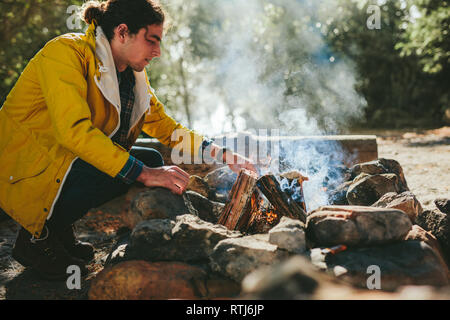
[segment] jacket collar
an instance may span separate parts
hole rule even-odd
[[[115,106],[119,114],[119,120],[121,108],[120,101],[119,85],[117,77],[115,65],[110,44],[101,27],[92,23],[86,33],[93,43],[93,37],[95,37],[95,45],[96,59],[97,61],[95,82],[105,98],[112,104]],[[133,71],[136,80],[134,89],[135,101],[130,121],[130,132],[144,114],[150,107],[150,102],[153,95],[147,77],[145,69],[144,71],[140,72]]]

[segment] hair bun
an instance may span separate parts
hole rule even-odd
[[[106,2],[90,1],[84,4],[82,8],[82,16],[84,20],[87,24],[91,24],[93,22],[94,18],[98,24],[100,24],[104,13],[106,8]]]

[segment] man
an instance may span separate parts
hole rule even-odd
[[[84,17],[89,26],[86,34],[66,34],[50,41],[28,64],[0,111],[0,207],[22,226],[13,249],[13,257],[22,264],[35,270],[46,279],[63,279],[69,265],[78,265],[86,272],[84,264],[93,258],[94,252],[92,245],[76,241],[72,225],[91,209],[125,193],[133,182],[139,182],[148,187],[164,187],[179,195],[185,191],[190,176],[177,166],[165,166],[161,156],[156,150],[131,147],[142,131],[173,148],[179,146],[179,141],[172,141],[172,133],[181,131],[193,141],[202,141],[199,146],[193,142],[188,150],[192,155],[208,147],[213,157],[232,159],[230,166],[236,173],[241,168],[256,170],[245,158],[221,148],[194,132],[177,123],[165,113],[164,108],[152,91],[144,68],[152,59],[161,55],[160,44],[163,37],[164,14],[161,8],[149,0],[111,0],[102,3],[90,1],[85,8]]]

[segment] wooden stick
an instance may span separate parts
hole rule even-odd
[[[247,225],[251,217],[252,211],[251,198],[256,186],[258,176],[253,172],[243,169],[240,173],[230,192],[229,200],[225,206],[223,212],[219,218],[218,223],[223,225],[230,230],[239,230],[245,232],[248,226]]]
[[[256,184],[260,191],[263,193],[273,206],[278,215],[285,216],[302,221],[304,223],[306,223],[307,214],[297,203],[282,191],[280,186],[275,176],[271,175],[265,175],[258,180]]]

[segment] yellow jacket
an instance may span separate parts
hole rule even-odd
[[[46,221],[51,215],[65,180],[74,161],[79,157],[112,177],[116,177],[129,158],[129,153],[110,139],[120,127],[120,98],[116,71],[109,43],[101,28],[92,24],[85,34],[65,34],[50,41],[28,64],[0,110],[0,207],[21,225],[38,238]],[[136,72],[135,103],[130,124],[129,140],[134,143],[142,130],[169,147],[177,146],[178,142],[171,139],[172,133],[177,129],[183,130],[195,141],[201,141],[203,137],[183,127],[166,114],[163,106],[155,96],[144,71]],[[191,154],[200,146],[191,145]]]

